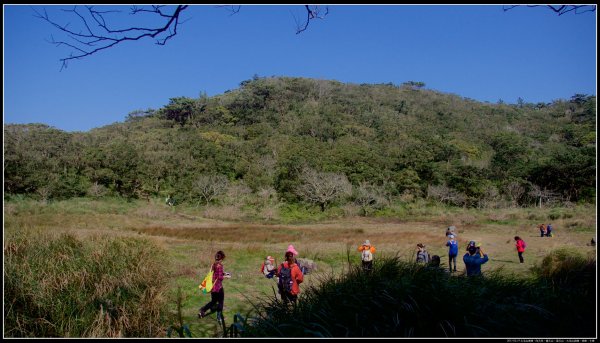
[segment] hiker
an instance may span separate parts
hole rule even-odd
[[[449,261],[449,271],[452,272],[456,272],[457,265],[458,245],[457,240],[456,242],[455,238],[452,234],[448,236],[449,240],[446,242],[446,246],[449,247],[448,253]]]
[[[516,242],[516,246],[520,263],[524,263],[523,252],[524,252],[526,247],[526,243],[518,236],[515,236],[514,239]]]
[[[446,237],[449,237],[451,235],[455,235],[455,233],[456,227],[454,226],[449,226],[446,230]]]
[[[200,308],[198,315],[199,318],[203,318],[216,311],[218,321],[224,324],[224,318],[222,313],[224,301],[224,289],[222,284],[223,278],[230,277],[229,273],[224,273],[222,263],[225,258],[225,255],[223,251],[218,251],[215,255],[215,261],[211,268],[213,271],[213,286],[211,290],[211,301],[204,306]],[[206,312],[210,310],[209,314]]]
[[[485,263],[489,260],[487,254],[484,254],[481,248],[474,245],[468,247],[468,251],[463,257],[463,261],[465,264],[467,276],[476,276],[481,275],[481,265]]]
[[[278,279],[278,287],[282,300],[286,303],[290,302],[295,304],[297,300],[298,295],[300,292],[299,284],[303,282],[303,273],[295,262],[293,251],[286,251],[285,256],[285,261],[279,267],[277,273]]]
[[[420,243],[418,243],[417,246],[417,251],[416,262],[419,263],[429,263],[430,257],[429,259],[429,255],[424,244]]]
[[[166,199],[165,198],[165,203],[169,206],[173,206],[175,202],[171,195],[168,195]]]
[[[368,272],[372,270],[373,260],[373,254],[376,250],[374,246],[372,245],[371,244],[369,240],[366,240],[362,245],[358,247],[358,251],[361,252],[361,256],[362,266],[363,270]]]
[[[546,227],[546,237],[553,237],[552,231],[553,229],[552,224],[548,224]]]
[[[271,256],[267,256],[261,266],[261,267],[260,271],[264,274],[266,278],[272,279],[275,275],[277,271],[275,265],[276,267],[275,259]]]
[[[546,234],[546,225],[544,224],[540,224],[538,227],[540,231],[540,237],[544,237]]]

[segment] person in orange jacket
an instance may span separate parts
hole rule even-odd
[[[293,252],[287,251],[285,254],[285,261],[279,267],[277,272],[278,280],[278,286],[281,297],[284,302],[289,302],[296,303],[300,291],[299,284],[303,282],[303,274],[298,265],[296,264]]]
[[[371,244],[369,240],[366,240],[362,245],[358,247],[358,251],[361,252],[361,258],[363,270],[367,271],[368,272],[372,270],[373,258],[373,254],[376,250],[374,246],[372,245]]]

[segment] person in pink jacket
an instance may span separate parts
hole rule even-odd
[[[520,263],[524,263],[523,252],[524,252],[526,247],[526,243],[518,236],[515,236],[514,239],[516,242],[516,246]]]

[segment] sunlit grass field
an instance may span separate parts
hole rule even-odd
[[[301,290],[316,285],[327,275],[339,275],[360,263],[357,247],[368,238],[377,249],[375,258],[396,256],[403,260],[414,260],[416,243],[425,243],[430,254],[441,256],[442,266],[448,266],[445,227],[456,225],[459,244],[458,275],[465,271],[461,258],[468,240],[479,241],[491,260],[482,267],[483,272],[499,271],[518,275],[527,278],[532,267],[539,264],[548,253],[559,248],[569,247],[594,256],[597,249],[589,244],[592,238],[596,239],[596,212],[594,206],[577,206],[569,208],[526,208],[483,210],[450,208],[420,204],[401,206],[375,217],[344,217],[334,210],[320,214],[316,221],[309,210],[288,216],[284,214],[268,221],[229,220],[223,217],[207,218],[205,208],[192,206],[167,206],[159,200],[129,202],[118,199],[91,200],[83,198],[45,203],[28,200],[12,200],[4,203],[4,243],[5,279],[8,271],[14,273],[14,277],[33,282],[37,275],[21,276],[25,271],[12,269],[8,256],[20,256],[10,252],[11,243],[16,246],[18,237],[26,237],[32,250],[36,240],[50,241],[64,239],[65,235],[92,253],[110,242],[127,242],[141,254],[149,254],[148,260],[139,260],[128,268],[110,269],[111,277],[132,280],[125,286],[114,281],[116,286],[128,290],[131,283],[154,287],[161,292],[161,296],[132,298],[144,308],[161,309],[161,313],[153,316],[154,323],[161,321],[163,330],[146,331],[135,329],[133,325],[146,326],[138,314],[126,312],[131,320],[121,324],[122,331],[101,330],[107,323],[96,320],[83,321],[86,329],[74,329],[77,323],[64,325],[69,331],[58,328],[54,331],[43,331],[50,336],[78,335],[83,336],[165,336],[170,325],[178,325],[176,317],[177,290],[181,290],[182,320],[194,337],[214,337],[224,334],[213,316],[197,319],[198,309],[210,300],[210,295],[201,295],[198,285],[207,272],[217,250],[223,250],[227,256],[224,262],[225,270],[233,275],[224,281],[225,297],[224,317],[228,326],[236,313],[247,316],[261,300],[273,295],[275,281],[266,278],[258,271],[265,256],[272,255],[280,263],[288,245],[293,243],[301,258],[313,260],[319,269],[305,277]],[[517,234],[528,243],[524,264],[519,263],[513,238]],[[536,226],[541,223],[553,223],[554,238],[540,237]],[[29,267],[33,270],[45,259],[56,259],[56,253],[30,259]],[[125,245],[114,253],[130,262]],[[77,274],[61,272],[59,264],[54,272],[67,278]],[[152,273],[156,278],[141,277],[136,279],[135,273]],[[12,303],[5,293],[5,317],[7,317],[7,303]],[[22,336],[14,331],[7,333],[5,324],[5,336]],[[96,278],[90,277],[81,282],[99,282]],[[65,288],[64,292],[77,292],[77,288]],[[93,263],[82,257],[78,263]],[[70,309],[75,317],[79,311]],[[59,261],[45,261],[53,265]]]

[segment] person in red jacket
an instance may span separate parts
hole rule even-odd
[[[523,253],[525,250],[526,245],[524,241],[518,236],[515,236],[514,239],[516,242],[516,246],[520,263],[524,263]]]
[[[283,301],[287,303],[288,302],[296,303],[298,295],[300,292],[299,284],[303,282],[303,274],[302,272],[296,263],[293,252],[287,251],[285,254],[285,261],[279,267],[277,273],[279,280],[279,290]]]

